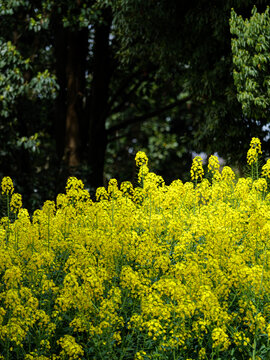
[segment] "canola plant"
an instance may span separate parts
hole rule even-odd
[[[96,199],[92,200],[82,181],[72,177],[68,179],[65,194],[58,194],[56,201],[48,201],[30,217],[27,210],[22,207],[22,197],[14,192],[12,180],[6,176],[2,181],[2,196],[6,199],[7,215],[1,219],[0,234],[0,359],[44,360],[48,359],[139,360],[153,359],[166,360],[270,359],[270,197],[269,192],[270,160],[259,170],[260,140],[253,137],[247,157],[251,176],[237,179],[232,169],[226,165],[221,172],[217,156],[211,156],[206,170],[198,156],[194,158],[191,168],[191,182],[174,181],[166,186],[162,177],[149,171],[146,153],[138,152],[135,159],[138,169],[138,187],[127,181],[118,186],[117,179],[110,180],[107,188],[97,188]]]

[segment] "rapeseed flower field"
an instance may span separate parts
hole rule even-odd
[[[261,145],[259,139],[253,137],[247,157],[251,177],[237,179],[232,169],[226,165],[221,172],[217,156],[210,156],[207,168],[203,168],[202,159],[195,157],[191,166],[191,182],[174,181],[166,186],[162,177],[150,172],[146,153],[138,152],[135,159],[138,169],[138,187],[128,181],[118,184],[116,179],[111,179],[107,188],[97,188],[95,199],[91,199],[81,180],[73,177],[68,179],[65,194],[58,194],[56,201],[48,201],[30,217],[23,204],[20,194],[15,193],[12,180],[6,176],[2,181],[2,195],[6,203],[6,216],[0,220],[0,359],[45,360],[49,359],[138,360],[154,359],[159,360],[229,360],[270,359],[270,196],[269,190],[270,162],[259,168]]]

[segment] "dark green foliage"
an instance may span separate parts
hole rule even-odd
[[[35,208],[45,199],[52,198],[59,192],[63,192],[67,176],[72,175],[82,177],[86,186],[94,192],[95,188],[111,177],[115,177],[120,181],[136,177],[136,169],[127,174],[127,161],[133,161],[136,151],[143,149],[149,156],[151,168],[162,175],[168,183],[175,178],[187,180],[193,151],[211,153],[215,151],[231,163],[238,165],[244,162],[249,139],[253,136],[263,137],[266,132],[262,127],[268,123],[267,75],[268,60],[264,61],[267,56],[267,23],[262,35],[262,47],[250,45],[258,62],[251,85],[257,89],[246,103],[243,79],[233,76],[230,25],[231,8],[244,16],[249,17],[254,1],[234,0],[212,3],[205,0],[194,0],[187,2],[172,0],[147,1],[141,0],[36,1],[18,0],[3,0],[0,6],[1,21],[0,28],[0,176],[8,175],[12,177],[28,208]],[[245,32],[245,27],[234,14],[231,21],[238,22],[234,26],[235,36]],[[265,10],[266,0],[256,1],[258,11]],[[264,20],[254,13],[258,27]],[[243,70],[235,68],[238,74]],[[243,116],[241,104],[245,107]]]
[[[269,6],[264,13],[258,13],[255,6],[252,11],[250,19],[243,19],[242,16],[237,16],[236,12],[232,9],[230,24],[231,28],[231,32],[234,36],[232,40],[232,48],[234,68],[234,80],[238,93],[237,98],[242,105],[243,113],[247,116],[259,120],[263,120],[265,124],[268,123],[270,106],[269,98],[270,90],[270,62],[269,58],[270,46],[270,25]]]

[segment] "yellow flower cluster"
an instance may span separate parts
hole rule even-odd
[[[132,183],[129,181],[125,181],[121,183],[121,185],[120,189],[124,195],[128,197],[133,198],[134,193],[134,189]]]
[[[112,198],[117,198],[120,193],[118,189],[118,183],[116,179],[110,179],[109,183],[108,184],[108,195]]]
[[[105,187],[99,187],[98,189],[97,187],[96,194],[96,199],[97,201],[102,200],[107,200],[109,197],[107,190],[106,191]]]
[[[10,200],[10,206],[16,214],[15,218],[3,217],[0,223],[0,352],[3,359],[47,360],[84,359],[108,360],[115,359],[200,359],[232,359],[249,359],[264,355],[270,340],[270,199],[265,178],[236,178],[232,169],[225,166],[220,174],[217,158],[213,157],[208,161],[209,180],[203,178],[202,159],[193,160],[193,180],[202,180],[197,184],[176,180],[167,186],[161,177],[149,171],[143,175],[142,187],[135,187],[128,181],[118,185],[117,179],[110,180],[108,186],[96,190],[96,201],[92,201],[82,182],[74,177],[68,179],[65,193],[57,196],[56,202],[48,201],[30,217],[27,210],[22,208],[21,197],[15,193]],[[4,195],[13,193],[12,180],[4,180],[1,185]],[[148,164],[142,152],[136,158],[141,169]]]
[[[254,180],[254,181],[252,185],[252,186],[256,191],[261,192],[266,192],[267,188],[267,183],[266,179],[262,178],[258,178],[260,179]]]
[[[262,171],[262,176],[268,178],[266,179],[270,179],[270,160],[269,158],[264,166],[263,164]]]
[[[261,154],[262,154],[261,147],[261,141],[257,138],[253,137],[250,143],[250,149],[248,150],[247,157],[247,161],[250,166],[258,161],[258,155]]]
[[[217,156],[213,155],[212,154],[209,158],[208,163],[208,171],[212,173],[213,175],[217,172],[219,171],[220,166],[219,161]]]
[[[136,166],[141,167],[139,166],[146,165],[147,167],[148,163],[148,158],[144,151],[138,151],[135,157]]]
[[[202,167],[203,162],[201,157],[199,156],[195,156],[193,160],[190,172],[192,181],[193,180],[202,180],[202,178],[204,174],[203,165]]]
[[[11,178],[7,176],[2,179],[1,186],[2,190],[2,194],[12,194],[14,192],[14,188],[12,179]]]
[[[229,338],[228,336],[222,328],[215,328],[212,332],[212,338],[214,342],[213,345],[213,347],[218,347],[223,350],[229,349],[228,348],[230,344]]]
[[[22,196],[20,194],[16,193],[12,194],[12,195],[10,203],[10,207],[11,209],[14,213],[19,211],[22,206]]]
[[[77,345],[75,338],[72,336],[68,335],[64,335],[64,336],[58,340],[58,344],[60,344],[63,350],[60,352],[60,356],[61,354],[64,359],[66,354],[70,360],[75,359],[79,359],[81,358],[79,357],[84,355],[84,352],[82,348],[78,343]]]
[[[146,164],[142,164],[139,169],[138,177],[138,181],[143,187],[143,183],[145,178],[148,174],[149,173],[149,169],[147,165]]]
[[[240,347],[243,346],[248,346],[250,342],[250,339],[244,334],[246,333],[240,332],[236,332],[233,337],[235,344]]]

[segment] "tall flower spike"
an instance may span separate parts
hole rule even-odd
[[[253,137],[250,143],[250,148],[247,153],[247,163],[250,165],[257,162],[259,153],[260,154],[262,154],[261,147],[261,143],[260,139]]]
[[[201,157],[199,156],[195,156],[193,160],[190,172],[192,181],[193,180],[202,180],[202,178],[204,174],[203,165],[203,161]]]
[[[211,155],[208,161],[208,171],[212,173],[213,174],[214,174],[219,171],[220,166],[218,157],[214,155]]]
[[[18,212],[22,206],[22,198],[21,194],[15,193],[14,193],[11,198],[10,205],[11,210],[14,212]]]
[[[267,178],[270,179],[270,159],[268,159],[266,163],[262,168],[262,176]]]
[[[148,158],[144,151],[138,151],[135,157],[136,166],[141,167],[139,166],[146,165],[148,164]]]
[[[2,194],[12,194],[14,192],[14,188],[13,183],[11,178],[7,176],[2,179],[1,186],[2,190]]]

